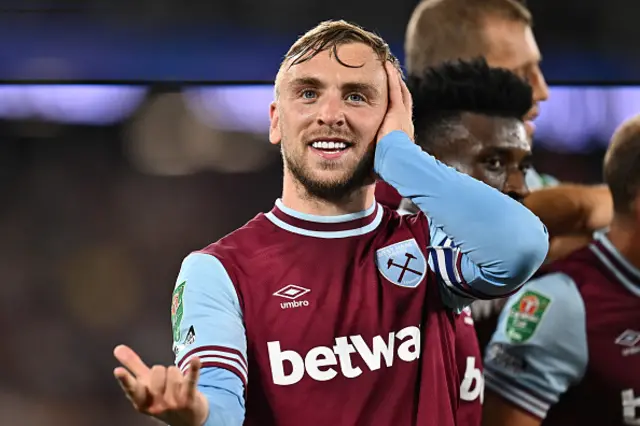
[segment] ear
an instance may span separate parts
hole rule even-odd
[[[277,106],[276,101],[273,101],[270,105],[269,116],[270,114],[270,120],[269,139],[270,143],[276,145],[280,143],[282,138],[279,123],[279,112]]]

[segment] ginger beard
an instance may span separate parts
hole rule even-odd
[[[375,176],[373,171],[375,155],[375,145],[373,141],[367,142],[355,142],[353,136],[344,134],[328,136],[324,138],[329,139],[338,137],[349,141],[349,145],[339,158],[324,158],[316,153],[314,149],[306,140],[322,138],[321,134],[315,137],[306,138],[302,141],[290,141],[285,135],[283,128],[283,135],[281,146],[282,157],[286,168],[309,196],[329,201],[338,201],[346,199],[354,192],[375,182]]]

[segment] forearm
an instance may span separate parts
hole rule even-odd
[[[606,185],[589,186],[574,184],[563,184],[555,187],[545,188],[532,192],[525,200],[524,204],[535,214],[539,217],[546,226],[551,236],[556,236],[591,233],[595,230],[608,226],[612,219],[613,213],[613,206],[610,193]]]
[[[497,285],[506,287],[494,293],[501,293],[521,284],[529,278],[543,262],[548,250],[548,236],[540,220],[521,204],[490,187],[441,163],[414,144],[402,132],[393,132],[378,143],[375,164],[376,172],[386,181],[398,190],[401,195],[410,199],[423,211],[449,236],[469,259],[482,270],[485,279]]]
[[[583,187],[586,194],[588,218],[586,224],[586,229],[589,231],[593,231],[608,227],[613,219],[614,209],[611,193],[607,185],[601,184],[602,185],[588,186]]]

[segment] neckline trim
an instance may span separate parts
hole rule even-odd
[[[634,294],[640,297],[640,270],[631,264],[612,244],[604,232],[597,232],[594,236],[594,241],[590,244],[589,248],[606,268],[616,277],[621,284]]]
[[[267,219],[280,228],[289,232],[310,237],[331,239],[352,237],[366,234],[376,229],[382,221],[383,209],[376,201],[369,208],[360,212],[334,216],[323,216],[307,214],[296,211],[287,207],[278,198],[273,209],[265,215]]]

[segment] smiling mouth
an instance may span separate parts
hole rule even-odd
[[[309,146],[312,151],[313,152],[326,160],[335,160],[341,158],[354,144],[344,140],[330,140],[332,139],[325,140],[319,139],[310,143]]]
[[[350,147],[349,143],[341,141],[322,141],[318,140],[320,141],[315,141],[310,144],[311,147],[317,150],[325,152],[338,152],[343,151]]]

